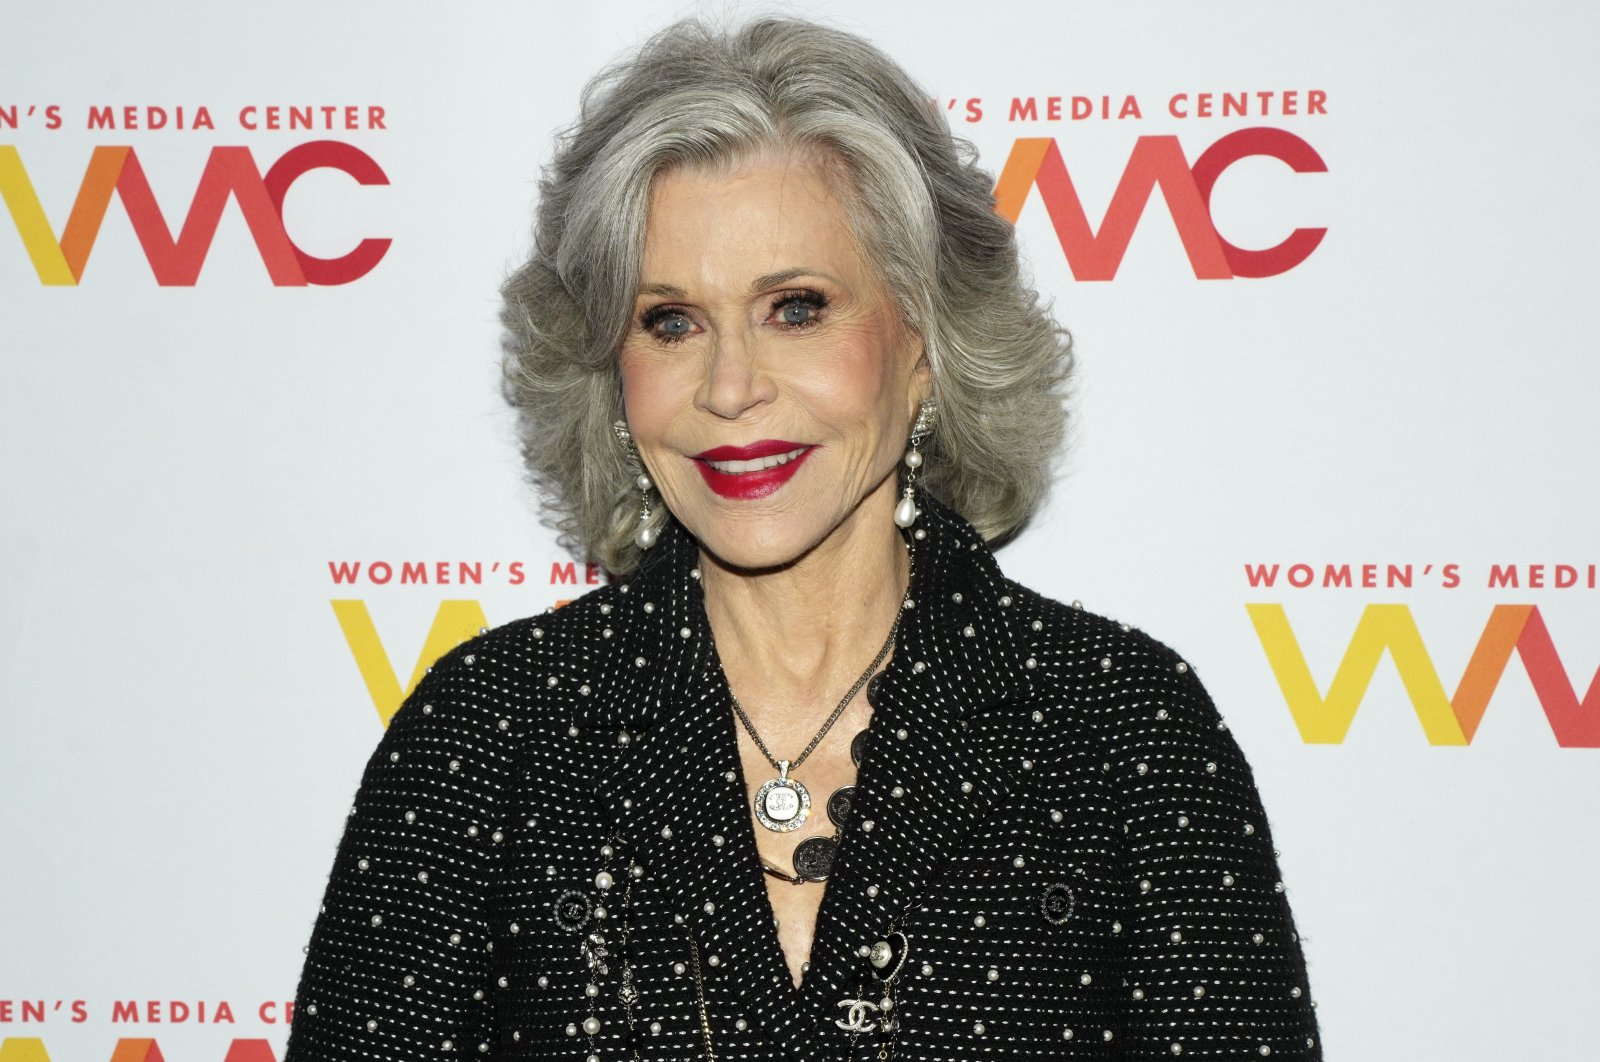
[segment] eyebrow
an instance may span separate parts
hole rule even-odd
[[[752,282],[749,289],[751,294],[782,285],[800,277],[810,275],[820,276],[841,284],[838,278],[827,272],[813,267],[801,266],[782,270],[757,277]],[[651,295],[672,298],[687,298],[687,292],[679,287],[668,284],[648,284],[640,287],[638,294],[646,296]]]

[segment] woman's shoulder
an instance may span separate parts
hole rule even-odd
[[[1192,726],[1210,729],[1227,729],[1199,678],[1196,667],[1166,641],[1134,623],[1092,610],[1079,601],[1063,603],[1008,579],[1005,593],[1011,600],[1012,625],[1035,695],[1071,706],[1070,715],[1081,723],[1127,735]]]
[[[394,719],[397,724],[413,715],[443,718],[490,727],[501,732],[539,730],[568,720],[587,692],[581,677],[592,672],[611,641],[610,618],[619,605],[620,585],[601,586],[562,606],[483,629],[443,654],[429,667]]]
[[[1087,755],[1105,776],[1130,801],[1142,807],[1182,794],[1239,810],[1248,831],[1267,830],[1247,758],[1192,664],[1172,646],[1134,624],[1097,613],[1076,602],[1064,604],[1017,586],[1009,591],[1015,606],[1030,614],[1022,624],[1022,635],[1032,639],[1025,649],[1034,663],[1028,667],[1036,710],[1054,735],[1056,748]]]
[[[505,658],[507,662],[537,660],[581,661],[602,653],[610,639],[606,627],[615,625],[617,611],[624,603],[628,588],[625,583],[599,586],[566,603],[493,627],[485,628],[475,637],[457,649],[474,647],[496,659]]]
[[[1047,675],[1065,670],[1110,673],[1121,667],[1168,670],[1178,674],[1193,674],[1193,667],[1172,647],[1137,624],[1089,609],[1079,600],[1066,603],[1046,596],[1010,579],[1005,579],[1005,591],[1017,636],[1047,654],[1052,665]]]

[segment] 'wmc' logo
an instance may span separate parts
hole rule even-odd
[[[1513,651],[1518,652],[1560,747],[1600,748],[1600,670],[1580,702],[1536,606],[1502,605],[1494,607],[1453,697],[1447,697],[1407,605],[1377,603],[1366,607],[1325,697],[1319,691],[1281,604],[1258,603],[1245,605],[1304,743],[1342,743],[1385,650],[1390,654],[1430,744],[1464,746],[1471,742]]]
[[[213,147],[179,235],[174,239],[132,146],[95,147],[63,232],[57,239],[15,146],[0,144],[0,191],[42,284],[78,285],[114,193],[119,196],[158,284],[165,286],[194,286],[230,196],[237,202],[274,286],[343,285],[368,274],[389,250],[390,239],[363,239],[351,252],[336,258],[314,257],[295,245],[285,230],[282,213],[287,191],[300,176],[314,169],[335,169],[366,185],[387,185],[388,177],[372,158],[351,145],[336,141],[313,141],[291,148],[262,176],[247,146]]]
[[[1303,262],[1317,248],[1327,229],[1299,227],[1274,247],[1258,250],[1240,248],[1220,236],[1211,217],[1211,195],[1217,179],[1230,166],[1246,157],[1261,156],[1278,159],[1297,173],[1326,172],[1327,166],[1315,150],[1301,138],[1281,129],[1256,126],[1224,135],[1189,165],[1176,136],[1141,136],[1137,141],[1097,233],[1092,228],[1056,141],[1048,138],[1018,138],[995,186],[996,212],[1015,224],[1031,188],[1037,187],[1074,277],[1080,281],[1113,279],[1152,192],[1160,187],[1195,275],[1199,279],[1261,278],[1281,274]]]

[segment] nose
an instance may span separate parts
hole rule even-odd
[[[722,419],[735,420],[772,399],[776,395],[773,382],[761,363],[756,343],[747,333],[739,332],[732,335],[721,333],[707,347],[705,371],[696,402],[703,409]]]

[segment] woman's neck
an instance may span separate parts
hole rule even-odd
[[[707,614],[729,684],[752,717],[780,719],[800,729],[820,722],[873,660],[899,613],[910,575],[910,559],[902,537],[891,520],[892,509],[873,497],[823,542],[788,567],[752,573],[729,569],[702,551],[701,569]]]

